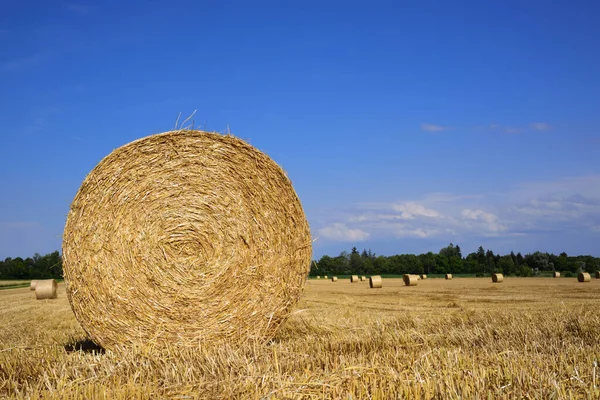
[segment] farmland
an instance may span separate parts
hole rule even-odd
[[[144,346],[124,353],[104,352],[90,344],[70,309],[62,282],[57,300],[37,301],[28,287],[0,291],[0,397],[65,398],[191,398],[312,398],[316,399],[465,398],[600,398],[600,280],[579,284],[575,278],[508,278],[496,285],[488,278],[426,279],[411,287],[404,286],[402,279],[385,279],[383,289],[368,289],[368,282],[309,280],[300,303],[274,339],[268,343],[234,347],[156,350]]]

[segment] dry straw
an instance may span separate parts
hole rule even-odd
[[[580,272],[578,275],[578,281],[581,282],[590,282],[591,280],[591,276],[589,273],[585,272]]]
[[[407,274],[405,274],[403,278],[404,282],[406,286],[415,286],[417,285],[418,277],[417,275]]]
[[[68,296],[75,315],[92,340],[109,349],[130,347],[139,343],[152,343],[155,347],[209,345],[221,342],[236,343],[253,340],[265,340],[272,336],[299,299],[310,268],[312,244],[309,228],[303,209],[289,179],[281,168],[266,155],[245,142],[230,135],[188,130],[177,130],[140,139],[115,150],[101,161],[86,177],[71,205],[63,236],[63,264]]]
[[[452,274],[449,274],[449,273],[445,275],[445,279],[448,280],[454,279],[453,278]]]
[[[50,299],[57,299],[57,284],[56,280],[52,279],[47,280],[37,280],[35,287],[35,295],[37,300]]]
[[[377,275],[378,276],[371,276],[369,279],[370,288],[382,288],[382,280],[381,276]]]
[[[425,274],[421,274],[420,277],[421,280],[427,279],[427,275]]]
[[[366,281],[367,280],[365,276],[361,276],[360,279],[360,281]]]
[[[337,282],[338,280],[339,279],[335,276],[334,275],[331,279],[332,282]]]
[[[504,278],[504,277],[502,273],[493,273],[492,276],[492,282],[496,283],[500,283],[503,282]]]
[[[555,278],[559,278],[560,276],[560,272],[556,271],[553,272],[553,277]]]
[[[350,282],[353,283],[354,283],[359,281],[359,277],[356,275],[352,275],[350,279]]]
[[[30,290],[35,290],[38,280],[32,280],[30,284]]]

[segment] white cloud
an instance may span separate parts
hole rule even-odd
[[[423,131],[432,132],[439,132],[443,131],[451,129],[449,128],[451,127],[446,127],[444,126],[426,123],[422,123],[424,124],[421,124],[421,128]]]
[[[433,236],[441,232],[440,231],[433,229],[418,228],[414,229],[406,228],[399,228],[394,231],[396,236],[401,238],[404,237],[427,238]]]
[[[404,203],[396,204],[392,205],[392,209],[395,211],[401,212],[400,219],[413,219],[418,216],[433,218],[437,218],[441,215],[435,210],[427,208],[421,204],[414,202],[406,202]]]
[[[318,233],[325,238],[336,241],[363,241],[369,238],[370,234],[360,229],[352,229],[348,227],[342,223],[332,223],[334,224],[325,227],[318,230]]]
[[[464,209],[461,213],[462,217],[467,220],[471,221],[475,221],[479,223],[479,226],[491,232],[502,232],[507,230],[507,226],[499,221],[498,217],[494,214],[484,211],[480,209],[474,210],[468,209]]]
[[[551,129],[552,128],[551,125],[548,124],[543,122],[538,122],[530,124],[530,128],[539,131],[546,131]]]

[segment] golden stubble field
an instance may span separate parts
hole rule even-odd
[[[57,300],[36,301],[33,293],[27,289],[0,290],[0,397],[91,399],[174,398],[323,399],[449,399],[514,398],[547,399],[600,398],[600,280],[579,284],[575,278],[507,278],[503,283],[493,284],[489,278],[426,279],[414,287],[405,287],[401,279],[385,279],[383,289],[368,289],[368,282],[310,280],[294,313],[270,343],[233,347],[158,351],[143,346],[124,353],[95,352],[72,314],[62,283]]]

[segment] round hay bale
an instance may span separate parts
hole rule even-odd
[[[591,280],[591,276],[589,273],[585,272],[580,272],[578,275],[578,282],[590,282]]]
[[[57,284],[56,280],[52,279],[47,280],[37,280],[35,288],[35,295],[37,300],[50,299],[57,299]]]
[[[359,277],[356,275],[352,275],[350,279],[350,282],[353,283],[354,283],[359,281]]]
[[[493,273],[492,276],[492,282],[495,283],[499,283],[503,282],[504,278],[502,273]]]
[[[30,284],[30,290],[35,290],[38,280],[32,280]]]
[[[108,349],[127,348],[140,343],[152,343],[154,347],[176,346],[195,347],[225,342],[234,344],[252,340],[264,341],[272,336],[300,297],[311,263],[312,243],[308,224],[300,202],[286,174],[273,160],[242,140],[229,135],[199,131],[179,130],[154,135],[134,141],[115,150],[101,161],[86,177],[71,205],[63,236],[63,266],[69,301],[77,319],[94,342]]]
[[[382,280],[381,276],[377,275],[378,276],[371,276],[369,279],[370,288],[382,288]]]
[[[334,275],[331,279],[332,282],[337,282],[338,280],[339,279],[335,276]]]
[[[316,276],[316,279],[321,279],[321,277],[320,276]]]
[[[326,275],[325,274],[324,279],[328,279],[328,276]]]
[[[425,274],[421,274],[420,277],[421,280],[427,279],[427,275]]]
[[[406,286],[415,286],[417,285],[418,277],[417,275],[407,274],[405,274],[403,279]]]
[[[600,279],[600,271],[596,271],[595,276],[596,279]]]
[[[449,274],[449,273],[445,275],[445,279],[448,280],[454,279],[453,278],[452,274]]]
[[[561,274],[559,273],[561,272],[555,271],[553,273],[553,277],[555,278],[559,278]]]
[[[360,279],[360,281],[366,281],[367,280],[365,276],[361,276]]]

